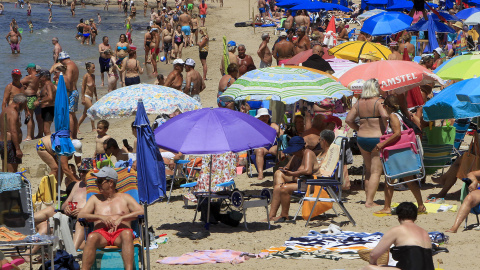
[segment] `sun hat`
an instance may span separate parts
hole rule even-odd
[[[58,59],[61,60],[67,59],[71,57],[64,51],[63,51],[61,52],[60,53]]]
[[[195,61],[193,59],[189,58],[187,58],[185,62],[185,66],[186,65],[190,66],[195,67]]]
[[[95,173],[93,173],[91,174],[97,177],[106,178],[117,180],[118,180],[118,175],[116,171],[112,168],[107,166],[100,168],[99,172]]]
[[[335,127],[339,127],[343,126],[342,120],[339,118],[335,116],[331,115],[325,115],[324,118],[324,123],[333,123],[337,126]]]
[[[29,63],[26,68],[27,71],[30,67],[31,68],[35,69],[36,67],[37,66],[33,63]]]
[[[255,117],[258,118],[262,116],[267,115],[270,117],[272,116],[269,113],[268,109],[264,108],[260,108],[260,110],[259,108]]]
[[[184,65],[185,63],[181,58],[177,58],[179,59],[175,59],[173,62],[173,65]]]
[[[279,36],[280,37],[287,37],[288,36],[286,32],[284,31],[282,31]]]
[[[72,140],[72,143],[75,149],[74,156],[77,157],[81,157],[82,155],[82,142],[81,144],[80,140],[74,139],[76,140]]]
[[[285,149],[284,149],[283,153],[287,154],[291,154],[301,150],[305,147],[305,142],[303,138],[299,136],[295,136],[291,138],[288,143],[288,147]]]
[[[18,69],[13,69],[11,74],[20,75],[22,75],[20,70]]]
[[[438,53],[440,56],[442,54],[443,50],[439,47],[437,47],[434,51]]]
[[[459,21],[456,22],[452,25],[459,28],[463,28],[463,23]]]

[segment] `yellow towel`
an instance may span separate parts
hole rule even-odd
[[[428,203],[424,203],[426,210],[427,213],[438,213],[438,209],[442,206],[451,206],[448,204],[440,204]],[[452,208],[447,211],[452,212],[456,212],[458,208],[458,206],[456,205],[452,205]],[[381,217],[389,216],[392,214],[379,214],[373,213],[374,216]],[[392,207],[396,207],[400,204],[398,203],[394,203],[393,202]],[[416,205],[417,205],[417,203],[413,203]]]
[[[33,203],[35,207],[40,206],[44,203],[49,205],[54,203],[56,201],[57,189],[57,183],[56,179],[54,175],[49,175],[43,177],[39,186],[36,193],[32,196]],[[35,209],[35,211],[38,211],[42,209],[40,209]]]

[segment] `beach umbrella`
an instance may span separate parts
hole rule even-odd
[[[480,78],[474,78],[470,79],[467,79],[461,82],[466,82],[463,84],[459,84],[461,85],[456,87],[462,87],[462,88],[456,95],[459,101],[469,102],[475,104],[480,104]],[[458,84],[459,83],[455,83],[454,85]]]
[[[285,1],[278,2],[277,1],[276,6],[289,9],[290,8],[303,3],[308,2],[304,0],[283,0]]]
[[[65,83],[63,74],[61,72],[59,79],[56,92],[55,101],[54,119],[55,127],[55,132],[51,136],[52,149],[53,149],[58,158],[58,177],[57,179],[58,187],[57,191],[58,195],[58,209],[62,209],[61,208],[60,194],[62,169],[61,164],[61,156],[71,156],[75,151],[75,149],[70,138],[70,129],[69,106],[67,90]]]
[[[464,19],[464,20],[468,18],[472,15],[476,13],[480,12],[480,8],[470,8],[462,10],[457,13],[456,12],[456,17],[461,18],[459,19]]]
[[[464,22],[465,25],[475,25],[480,24],[480,12],[476,13],[475,13],[468,17]]]
[[[96,117],[103,119],[124,117],[133,115],[137,110],[138,100],[142,98],[145,110],[149,114],[170,114],[174,112],[178,109],[182,112],[194,110],[202,108],[200,103],[194,99],[180,91],[168,87],[150,84],[137,84],[118,89],[111,92],[104,96],[99,100],[87,111],[87,115],[92,119]]]
[[[416,23],[410,27],[405,30],[408,31],[429,31],[429,28],[433,31],[437,33],[456,33],[454,29],[438,20],[433,18],[432,14],[430,14],[427,21],[423,18]]]
[[[313,50],[311,49],[304,51],[297,54],[286,62],[284,65],[293,65],[297,66],[304,62],[313,54]],[[324,53],[325,54],[321,57],[324,59],[328,59],[335,58],[335,57],[328,54],[328,51]]]
[[[350,9],[342,5],[336,4],[327,3],[319,1],[313,1],[311,2],[303,2],[290,8],[290,10],[295,10],[293,11],[300,10],[306,10],[310,12],[318,12],[321,10],[328,10],[326,11],[334,10],[338,10],[346,12],[348,12],[353,11]]]
[[[312,102],[319,102],[327,98],[340,98],[352,95],[353,93],[330,77],[307,69],[292,67],[270,67],[250,71],[238,78],[219,98],[226,101],[237,100],[279,100],[287,104],[292,104],[301,99]]]
[[[364,22],[360,32],[364,32],[373,36],[379,36],[390,35],[401,31],[409,27],[413,19],[413,18],[405,14],[398,12],[383,12],[385,13],[380,13],[369,18]]]
[[[461,81],[449,86],[441,91],[426,103],[423,107],[423,117],[425,121],[430,121],[446,119],[457,119],[470,118],[480,116],[480,104],[474,104],[469,102],[461,101],[456,97],[462,90],[467,89],[467,86],[471,84],[473,80],[464,80],[466,81]],[[474,80],[478,84],[478,81]]]
[[[180,152],[184,154],[219,154],[229,152],[238,152],[261,147],[274,143],[276,136],[276,131],[268,125],[257,119],[247,114],[223,108],[207,108],[188,112],[173,117],[155,130],[155,139],[157,144],[160,148],[175,152]],[[209,180],[209,189],[207,218],[207,222],[205,228],[209,229],[210,204],[211,190],[211,174]],[[210,171],[212,171],[212,161],[210,164]]]
[[[448,68],[452,66],[456,65],[465,61],[472,60],[480,60],[480,54],[476,53],[478,54],[469,54],[457,56],[447,60],[434,70],[434,74],[435,72],[437,74],[445,68]]]
[[[368,0],[366,1],[367,5],[382,6],[384,6],[388,4],[388,0]]]
[[[349,41],[351,42],[346,42],[336,46],[330,49],[329,53],[334,55],[337,58],[349,60],[356,62],[358,62],[360,58],[360,55],[365,54],[371,54],[371,55],[382,59],[387,60],[389,55],[392,53],[388,48],[378,43],[369,42],[365,41]]]
[[[357,17],[357,18],[362,19],[366,19],[377,14],[381,13],[386,12],[385,10],[377,9],[372,9],[374,10],[370,10],[363,13],[358,16]]]
[[[339,83],[351,89],[355,86],[361,85],[366,81],[373,78],[377,79],[379,81],[380,87],[383,91],[394,91],[400,94],[405,92],[415,87],[426,84],[438,81],[442,83],[444,82],[436,75],[426,68],[414,62],[398,60],[390,60],[388,61],[380,61],[363,64],[349,70],[339,78]]]
[[[391,11],[395,10],[399,11],[404,10],[409,10],[413,8],[413,2],[411,1],[401,0],[403,1],[395,1],[393,5],[387,7],[387,10]]]
[[[428,41],[423,52],[426,53],[432,53],[439,45],[436,37],[435,26],[435,21],[433,18],[434,15],[431,15],[431,16],[427,22]]]
[[[148,215],[147,206],[154,203],[163,198],[166,192],[166,183],[165,166],[162,157],[158,148],[156,145],[154,135],[149,122],[142,100],[140,99],[138,103],[136,116],[133,124],[136,128],[137,138],[137,149],[136,153],[137,169],[137,183],[140,203],[144,205],[145,227],[147,228],[145,231],[145,237],[147,245],[146,251],[147,257],[147,269],[150,269],[150,255],[148,247],[150,243],[148,229]]]
[[[330,59],[326,61],[329,62],[331,66],[334,70],[335,72],[332,76],[339,78],[349,70],[357,66],[363,64],[361,63],[356,63],[348,60],[340,59],[334,58],[336,59]]]
[[[461,19],[454,15],[452,15],[446,12],[436,12],[442,17],[446,20],[449,21],[461,21],[459,20]],[[439,16],[434,13],[430,13],[434,19],[439,20],[440,20]]]
[[[463,80],[472,78],[476,77],[480,77],[480,60],[467,60],[456,64],[450,65],[451,61],[447,64],[439,71],[438,70],[437,75],[443,79],[448,80]]]

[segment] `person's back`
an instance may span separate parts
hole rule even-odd
[[[382,121],[381,111],[383,108],[383,104],[384,100],[380,97],[372,97],[374,98],[363,99],[359,99],[354,107],[356,107],[357,113],[360,120],[360,128],[358,132],[358,136],[363,137],[378,137],[382,136],[385,129],[385,127]]]
[[[275,51],[278,55],[278,61],[279,61],[292,58],[294,55],[294,44],[290,41],[284,40],[280,40],[275,46]]]

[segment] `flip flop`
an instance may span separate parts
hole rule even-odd
[[[274,222],[275,224],[280,223],[284,223],[288,220],[284,217],[281,217],[275,221]]]
[[[200,240],[208,237],[209,235],[210,237],[210,232],[208,231],[200,231],[202,232],[198,232],[189,237],[190,240]]]
[[[181,238],[189,238],[194,235],[194,233],[190,231],[183,231],[176,233],[177,236]]]

